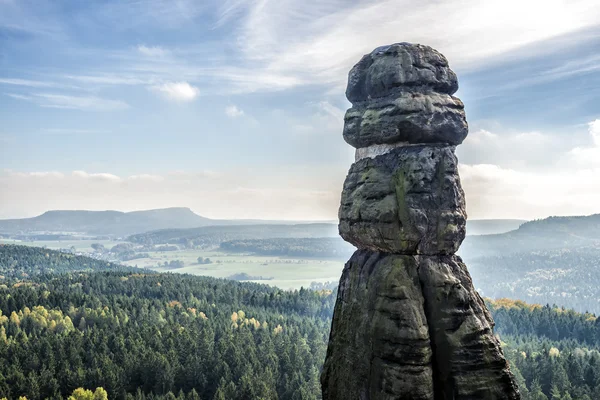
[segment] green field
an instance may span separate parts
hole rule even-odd
[[[291,258],[237,254],[228,254],[216,251],[190,250],[181,250],[165,252],[152,252],[148,253],[150,257],[121,262],[126,265],[147,268],[162,272],[185,273],[223,278],[240,273],[274,279],[270,280],[257,280],[253,281],[279,287],[283,289],[298,289],[302,287],[307,287],[313,282],[319,282],[338,281],[345,261],[337,259]],[[108,248],[124,242],[104,240],[27,241],[20,241],[0,239],[0,243],[6,243],[49,248],[50,249],[68,249],[73,245],[77,252],[91,252],[91,243],[99,243]],[[157,268],[157,265],[173,260],[181,260],[186,265],[182,268],[174,269]],[[212,264],[197,264],[198,257],[208,258],[212,259]]]
[[[223,278],[239,273],[246,273],[252,276],[260,276],[274,279],[270,280],[254,281],[271,285],[286,289],[296,289],[309,286],[311,282],[317,282],[338,281],[344,264],[343,260],[286,258],[235,254],[228,254],[215,251],[189,250],[167,252],[149,252],[150,258],[138,259],[124,263],[131,266],[147,267],[160,271],[167,271],[179,273],[185,273]],[[156,266],[170,260],[182,260],[186,265],[182,268],[169,270],[162,268],[156,268]],[[197,257],[211,258],[213,264],[197,264]]]

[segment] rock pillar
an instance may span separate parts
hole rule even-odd
[[[361,59],[350,72],[346,94],[352,105],[345,115],[344,140],[356,148],[356,161],[351,167],[344,184],[339,212],[340,235],[358,248],[345,267],[340,281],[328,349],[321,379],[324,400],[367,400],[400,399],[431,400],[472,400],[521,399],[493,329],[494,323],[483,301],[474,288],[465,264],[455,254],[465,236],[466,215],[464,194],[460,182],[454,150],[464,139],[468,132],[463,103],[453,95],[458,89],[457,77],[442,54],[427,46],[399,43],[378,48]]]

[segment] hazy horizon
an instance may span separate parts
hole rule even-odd
[[[596,1],[466,1],[429,4],[415,1],[364,1],[254,2],[241,0],[215,1],[83,2],[79,3],[0,0],[0,219],[36,216],[51,209],[130,210],[186,206],[209,219],[336,220],[343,180],[353,159],[353,149],[342,140],[343,115],[349,104],[343,95],[348,71],[361,56],[379,45],[402,41],[428,44],[443,53],[459,76],[460,89],[457,95],[464,101],[471,134],[457,150],[470,219],[533,219],[556,215],[588,215],[600,212],[600,89],[600,4]]]

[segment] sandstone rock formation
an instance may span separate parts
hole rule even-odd
[[[432,400],[519,399],[520,395],[493,330],[494,323],[483,301],[474,288],[466,267],[456,253],[465,236],[466,215],[464,194],[461,187],[454,150],[466,137],[468,129],[462,101],[452,96],[458,88],[457,79],[443,55],[427,46],[400,43],[378,48],[364,57],[350,72],[346,94],[353,106],[346,112],[344,134],[345,141],[357,148],[356,161],[350,169],[344,185],[339,213],[341,237],[359,248],[345,266],[340,282],[327,355],[321,379],[324,400],[368,400],[399,399]]]

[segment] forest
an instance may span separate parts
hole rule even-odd
[[[274,238],[302,238],[337,237],[337,225],[328,223],[305,223],[307,224],[284,225],[242,225],[220,226],[210,226],[188,229],[167,229],[132,235],[127,238],[128,241],[138,244],[152,245],[157,244],[175,244],[190,248],[216,248],[223,242],[235,240],[269,239]]]
[[[325,355],[336,290],[306,290],[286,291],[264,285],[180,274],[148,272],[44,249],[19,246],[0,246],[0,269],[4,274],[0,290],[0,360],[0,398],[16,399],[24,395],[27,399],[64,398],[75,394],[92,397],[98,387],[98,398],[137,399],[320,399],[319,372]],[[496,329],[526,400],[600,399],[600,323],[594,314],[584,314],[554,306],[533,305],[518,301],[503,299],[487,302],[497,323]]]
[[[272,239],[255,239],[227,241],[220,244],[220,250],[226,252],[231,252],[250,253],[260,255],[292,257],[327,257],[348,259],[354,251],[354,247],[338,238],[274,238]]]

